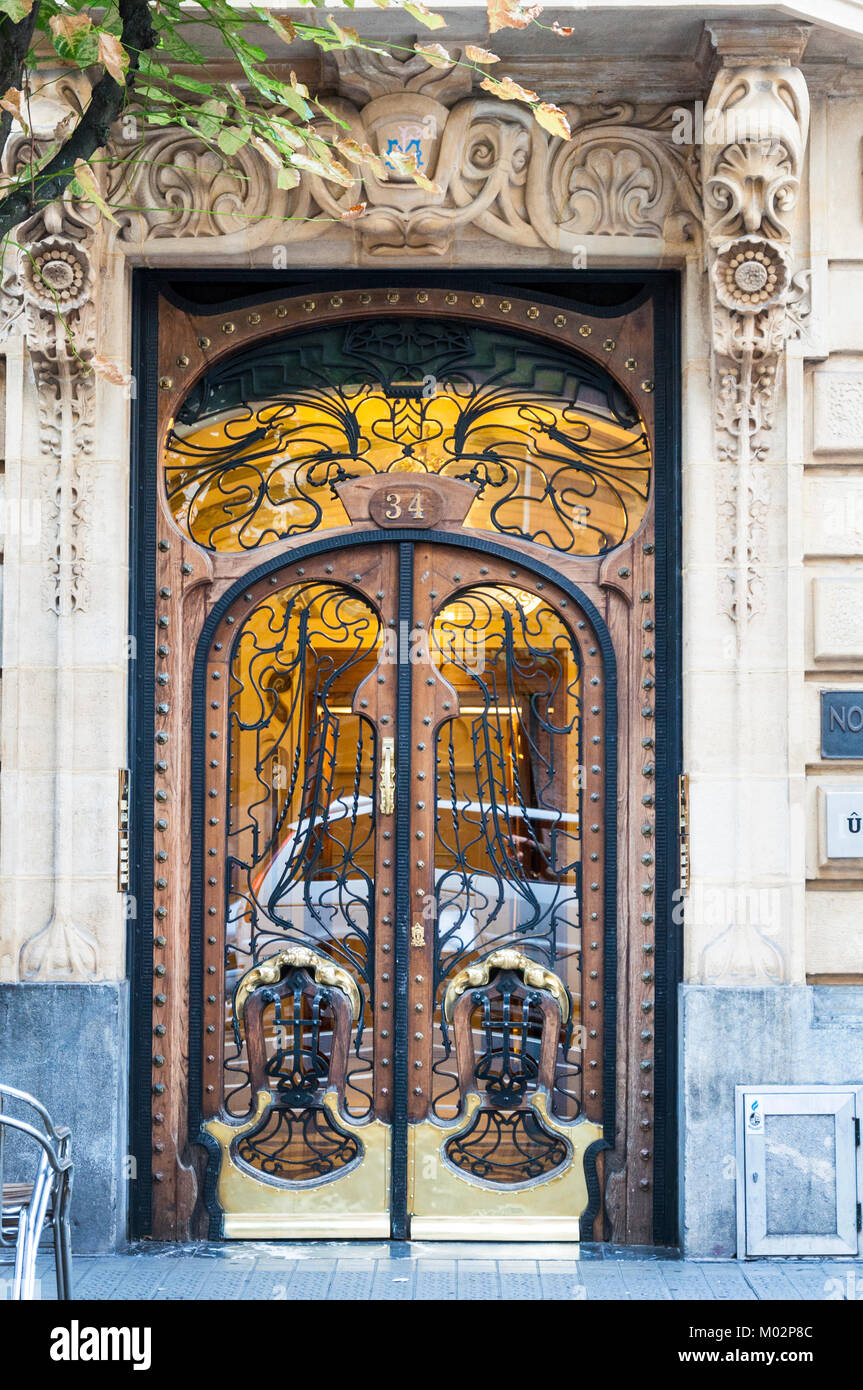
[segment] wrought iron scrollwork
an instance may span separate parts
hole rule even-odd
[[[271,1108],[257,1127],[237,1140],[235,1146],[236,1156],[257,1173],[269,1178],[293,1183],[320,1180],[339,1173],[360,1158],[360,1147],[355,1137],[339,1129],[326,1110],[316,1105],[293,1109]]]
[[[493,1109],[480,1108],[470,1129],[448,1141],[444,1147],[445,1156],[455,1167],[477,1179],[503,1186],[527,1183],[549,1176],[567,1164],[571,1149],[559,1135],[547,1132],[542,1126],[533,1110],[515,1110],[509,1113]]]
[[[371,1054],[363,1039],[366,1001],[373,998],[371,946],[373,932],[376,752],[371,722],[351,709],[355,689],[375,663],[382,637],[378,616],[364,599],[339,585],[317,582],[293,585],[269,596],[250,613],[236,637],[230,666],[229,703],[226,966],[228,987],[237,991],[232,1003],[233,1045],[225,1050],[226,1107],[231,1115],[243,1114],[254,1094],[245,1040],[240,1036],[245,1010],[258,989],[295,977],[319,988],[312,1009],[322,1010],[326,990],[339,990],[350,1002],[350,1013],[356,1026],[346,1102],[352,1114],[367,1114],[370,1107]],[[297,985],[296,1000],[305,999],[304,1011],[268,1016],[269,1069],[279,1066],[310,1022],[306,1012],[310,995]],[[318,1048],[323,1029],[318,1019],[313,1052]],[[304,1086],[296,1081],[297,1099]]]
[[[464,1094],[464,1061],[451,1058],[450,1030],[460,998],[469,993],[475,1048],[472,1080],[491,1109],[523,1108],[537,1085],[541,1035],[550,1028],[553,1060],[546,1083],[559,1113],[573,1120],[581,1111],[581,1057],[573,1024],[581,997],[581,786],[582,660],[578,644],[555,610],[539,596],[503,585],[473,587],[456,595],[437,616],[430,635],[433,660],[459,694],[459,713],[445,721],[438,730],[435,883],[436,984],[441,1049],[434,1063],[436,1115],[451,1115],[457,1092]]]
[[[603,554],[631,534],[645,513],[652,464],[648,439],[637,410],[612,377],[588,360],[537,339],[480,325],[400,318],[297,333],[212,368],[186,398],[168,441],[165,460],[165,491],[177,522],[193,542],[212,550],[241,551],[347,521],[334,489],[337,483],[369,475],[403,471],[444,475],[473,483],[480,489],[466,524],[579,554]]]

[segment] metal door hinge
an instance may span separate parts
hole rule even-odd
[[[863,1210],[860,1203],[857,1203],[857,1220],[856,1225],[858,1233],[859,1232],[863,1231]]]
[[[130,849],[129,826],[130,784],[129,769],[120,769],[118,773],[118,865],[117,869],[118,891],[128,893],[130,882],[130,870],[129,861]]]
[[[688,774],[680,774],[678,780],[678,817],[680,868],[680,880],[679,885],[682,892],[687,892],[689,888],[689,783]]]
[[[855,1143],[856,1147],[860,1147],[861,1143],[861,1125],[859,1117],[854,1117],[855,1137]]]

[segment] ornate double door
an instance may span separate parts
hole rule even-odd
[[[203,922],[225,924],[205,937],[201,988],[203,1121],[199,1137],[207,1147],[209,1227],[229,1237],[575,1238],[591,1228],[599,1197],[594,1162],[602,1146],[606,675],[598,632],[571,587],[542,577],[499,544],[434,542],[409,528],[423,491],[381,493],[394,539],[356,545],[350,538],[252,581],[205,632],[201,669],[198,859],[192,879]]]

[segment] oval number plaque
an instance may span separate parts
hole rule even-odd
[[[429,485],[411,482],[410,484],[390,483],[374,492],[369,499],[369,512],[374,521],[385,527],[428,527],[436,525],[440,521],[443,511],[443,499],[437,491]]]

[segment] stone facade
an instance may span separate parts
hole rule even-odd
[[[187,132],[161,131],[149,141],[150,164],[127,167],[119,131],[106,188],[140,209],[109,226],[70,200],[30,221],[18,236],[70,286],[66,308],[76,347],[14,250],[6,265],[3,690],[0,862],[0,980],[9,1042],[33,1027],[35,991],[73,1015],[124,979],[130,905],[117,886],[117,771],[128,763],[127,680],[136,645],[128,633],[130,388],[87,370],[94,353],[125,375],[130,365],[131,274],[135,267],[311,268],[678,268],[683,286],[683,663],[684,767],[690,778],[690,887],[686,910],[680,1077],[682,1238],[691,1254],[731,1254],[734,1244],[733,1186],[722,1175],[722,1157],[731,1151],[734,1084],[862,1080],[857,988],[863,983],[863,864],[827,862],[821,852],[824,789],[863,787],[863,766],[821,760],[819,691],[863,686],[863,12],[847,2],[840,30],[807,23],[692,20],[679,62],[617,54],[598,20],[581,17],[597,57],[549,63],[529,50],[508,68],[569,110],[576,138],[566,143],[541,131],[524,108],[491,100],[453,71],[351,53],[327,59],[328,100],[358,141],[376,145],[407,122],[421,131],[424,163],[442,188],[433,198],[411,183],[364,181],[339,192],[312,176],[288,193],[254,151],[241,155],[248,193],[238,199],[204,148]],[[103,1083],[106,1124],[92,1153],[117,1200],[87,1209],[89,1249],[123,1241],[124,1066]],[[84,1029],[82,1046],[125,1057],[127,1025],[122,991],[103,1015],[104,1037]],[[57,1067],[77,1038],[51,1026]],[[93,1109],[67,1113],[61,1117],[87,1134]],[[361,197],[369,211],[357,222],[340,219]],[[657,25],[677,23],[673,6],[656,5]]]

